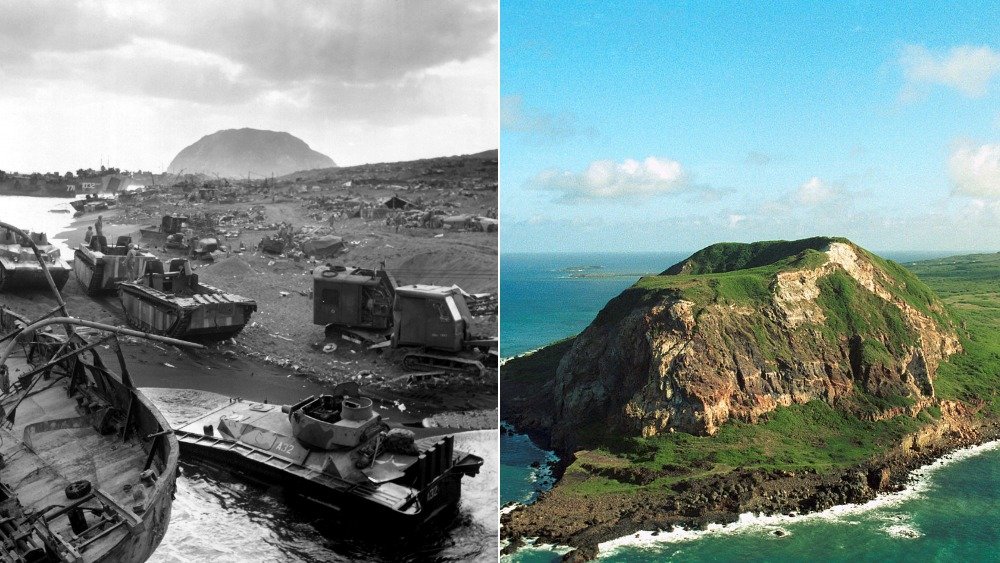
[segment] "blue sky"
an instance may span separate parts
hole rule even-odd
[[[602,251],[693,250],[715,242],[798,238],[819,234],[846,236],[872,250],[1000,251],[1000,25],[1000,8],[996,3],[919,4],[766,3],[756,6],[716,2],[501,2],[501,250],[506,251]]]

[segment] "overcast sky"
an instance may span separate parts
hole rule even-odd
[[[164,170],[176,153],[206,134],[222,129],[248,127],[289,132],[342,165],[403,160],[477,152],[497,147],[498,113],[498,12],[495,0],[319,2],[235,1],[0,1],[0,170],[63,171],[108,164],[129,169]]]
[[[716,242],[793,239],[816,235],[846,236],[872,250],[1000,251],[1000,9],[995,1],[933,2],[702,2],[529,3],[501,1],[501,176],[502,250],[615,251],[643,250],[692,251]]]

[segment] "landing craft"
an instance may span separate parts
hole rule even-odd
[[[179,346],[200,347],[194,344],[69,317],[40,249],[26,233],[1,222],[0,226],[21,237],[36,256],[43,281],[52,290],[58,307],[35,323],[0,306],[0,524],[0,559],[5,561],[40,562],[146,561],[162,540],[169,523],[178,465],[179,445],[164,418],[139,390],[134,387],[117,339],[117,334],[153,339]],[[97,350],[110,349],[118,361],[106,361]],[[65,335],[52,331],[53,326],[63,326]]]

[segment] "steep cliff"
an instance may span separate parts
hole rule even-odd
[[[573,340],[560,344],[562,354],[550,349],[504,366],[517,381],[506,380],[502,394],[504,417],[517,422],[519,428],[549,437],[554,448],[575,452],[596,432],[648,437],[674,431],[711,436],[729,419],[752,423],[782,405],[802,404],[817,399],[872,421],[922,409],[934,395],[934,374],[941,359],[961,350],[957,335],[940,301],[925,285],[899,265],[883,260],[845,239],[815,238],[799,241],[711,245],[658,276],[645,277],[607,304],[588,328]]]

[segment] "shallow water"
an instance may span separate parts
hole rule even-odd
[[[380,541],[378,529],[372,529],[377,539],[360,539],[340,531],[334,521],[324,518],[315,505],[288,494],[278,487],[268,487],[233,478],[228,472],[200,465],[183,463],[170,525],[160,546],[150,560],[154,562],[209,561],[232,562],[257,561],[417,561],[421,560],[452,561],[488,560],[495,557],[497,549],[496,505],[497,483],[496,431],[477,431],[457,434],[455,447],[483,456],[486,462],[480,474],[472,479],[464,478],[460,514],[447,530],[437,533],[427,533],[398,542],[388,530]]]
[[[65,198],[43,198],[37,197],[0,195],[0,220],[27,231],[43,232],[47,234],[50,242],[58,247],[64,260],[72,258],[72,252],[65,239],[59,239],[55,235],[68,229],[73,220],[73,209],[70,204],[71,199]],[[68,209],[69,213],[52,213],[53,210],[63,211]]]

